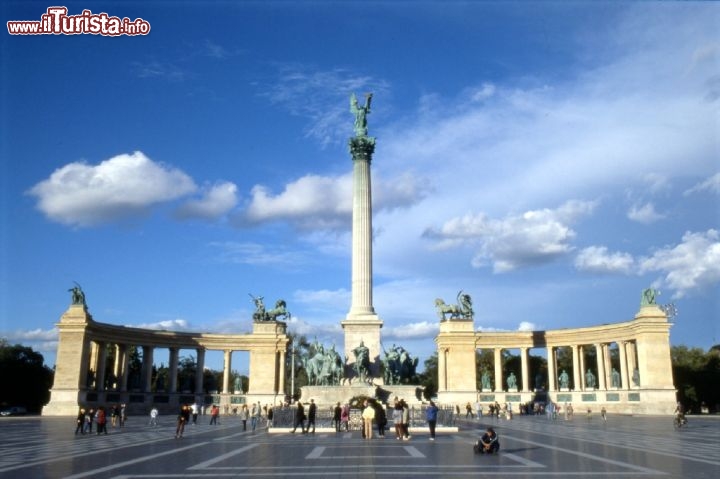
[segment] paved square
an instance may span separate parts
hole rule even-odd
[[[517,417],[511,421],[485,419],[460,422],[460,432],[438,436],[437,441],[430,441],[426,430],[416,428],[410,441],[397,441],[390,431],[386,438],[362,439],[360,433],[268,434],[266,430],[242,431],[238,418],[224,418],[219,426],[210,426],[204,417],[197,426],[188,426],[183,439],[175,439],[172,417],[156,428],[148,427],[145,418],[131,417],[124,429],[109,428],[109,435],[74,435],[73,418],[1,418],[0,423],[0,478],[114,478],[118,479],[165,478],[282,477],[395,478],[431,477],[436,478],[481,477],[575,477],[590,476],[602,478],[720,478],[720,418],[691,417],[689,427],[675,431],[670,417],[644,417],[610,416],[606,422],[598,418],[551,421],[543,417]],[[500,437],[501,453],[493,456],[473,455],[472,445],[483,428],[493,424]]]

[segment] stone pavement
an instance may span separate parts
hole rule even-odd
[[[188,425],[183,439],[175,439],[173,418],[166,417],[157,428],[149,428],[145,417],[131,417],[123,430],[110,428],[107,436],[74,435],[74,418],[29,417],[25,418],[0,418],[0,478],[44,479],[67,478],[106,478],[129,479],[141,478],[308,477],[369,478],[380,477],[403,478],[517,477],[522,478],[546,477],[653,478],[720,478],[720,418],[691,416],[688,428],[674,430],[671,417],[609,416],[607,422],[598,417],[576,417],[572,421],[548,420],[544,417],[517,417],[511,421],[487,419],[460,421],[460,432],[439,435],[436,441],[430,441],[425,429],[411,430],[412,438],[408,441],[397,441],[391,431],[385,439],[362,440],[359,431],[307,434],[268,434],[266,430],[244,431],[236,417],[222,418],[219,426],[209,426],[207,418],[201,417],[197,426]],[[475,456],[471,446],[486,425],[493,425],[501,438],[501,453],[495,456]]]

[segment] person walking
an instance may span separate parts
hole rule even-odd
[[[96,430],[98,436],[102,433],[107,434],[107,419],[105,409],[102,406],[98,408],[96,415],[96,420],[97,426]]]
[[[240,412],[240,417],[243,427],[243,431],[247,431],[247,421],[249,417],[249,412],[248,408],[246,404],[243,404],[242,408]]]
[[[251,424],[253,433],[256,429],[259,420],[260,420],[262,412],[262,408],[260,402],[253,404],[251,415]]]
[[[364,402],[364,408],[362,414],[363,421],[364,427],[364,438],[370,440],[368,439],[372,439],[372,424],[375,417],[375,410],[369,402],[366,399]]]
[[[85,432],[92,434],[94,420],[96,411],[91,408],[86,411],[85,416]]]
[[[157,408],[158,407],[153,406],[150,412],[150,420],[148,425],[153,427],[157,427],[159,425],[158,422],[158,416],[159,412]]]
[[[378,432],[378,436],[384,440],[385,435],[385,431],[387,423],[387,417],[385,405],[377,401],[375,409],[375,419],[377,424]]]
[[[428,423],[430,434],[430,440],[433,441],[435,440],[435,435],[437,420],[438,413],[438,409],[434,402],[431,400],[426,410],[426,419]]]
[[[219,412],[219,408],[218,406],[214,404],[211,408],[211,418],[209,424],[212,425],[218,425]]]
[[[127,417],[126,404],[122,403],[120,406],[119,415],[119,424],[120,428],[123,428],[127,419]]]
[[[85,410],[84,408],[80,408],[79,412],[76,419],[76,427],[75,434],[81,433],[83,436],[85,433]]]
[[[291,431],[294,434],[297,428],[299,424],[301,428],[301,433],[305,434],[305,415],[304,408],[301,401],[299,399],[297,402],[297,410],[296,408],[294,427]]]
[[[181,408],[177,420],[177,425],[176,429],[175,438],[182,438],[183,436],[185,426],[189,421],[191,412],[189,406],[185,403]]]
[[[192,419],[192,424],[196,426],[199,409],[200,408],[198,404],[197,403],[193,403],[191,407]]]
[[[410,416],[410,412],[409,405],[401,398],[402,412],[402,428],[404,436],[403,437],[404,440],[410,440],[411,437],[409,433]]]
[[[341,420],[342,414],[342,409],[339,401],[334,408],[333,411],[333,423],[335,427],[336,432],[340,431]]]
[[[310,399],[310,404],[308,410],[308,418],[307,431],[313,434],[315,433],[315,423],[316,419],[317,407],[315,403],[314,404],[314,399]],[[309,430],[312,425],[312,431]]]
[[[273,427],[274,410],[272,405],[267,406],[267,425],[268,429],[272,427]]]
[[[349,421],[350,409],[349,404],[346,403],[343,407],[341,411],[341,425],[344,424],[344,427],[345,431],[349,431]]]
[[[393,419],[396,435],[396,439],[401,440],[403,436],[402,417],[402,406],[399,400],[396,397],[394,404],[392,415],[392,421]]]

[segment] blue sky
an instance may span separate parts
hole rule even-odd
[[[293,316],[289,329],[342,345],[341,323],[350,307],[351,162],[346,141],[352,134],[349,93],[375,92],[368,130],[378,141],[373,161],[374,241],[374,307],[384,322],[383,343],[400,343],[424,361],[433,351],[438,325],[433,299],[454,302],[459,289],[474,297],[476,327],[483,330],[554,329],[626,321],[638,311],[642,288],[658,287],[661,303],[675,303],[678,311],[670,342],[706,348],[720,342],[720,36],[720,5],[714,3],[584,2],[237,2],[75,2],[64,4],[72,15],[86,9],[150,22],[150,35],[114,38],[91,35],[2,36],[0,40],[0,246],[0,336],[39,349],[53,365],[57,336],[54,325],[69,304],[73,280],[81,284],[95,320],[107,323],[190,331],[241,333],[250,331],[253,303],[247,293],[286,301]],[[39,20],[50,3],[12,1],[1,4],[2,20]],[[207,366],[220,368],[221,354],[211,356]]]

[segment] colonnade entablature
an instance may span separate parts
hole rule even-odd
[[[655,304],[643,304],[633,320],[596,326],[540,331],[476,332],[473,319],[448,319],[441,321],[439,334],[436,339],[438,350],[438,400],[452,403],[479,402],[520,403],[537,402],[575,403],[575,407],[604,407],[611,411],[631,413],[670,413],[675,406],[675,388],[673,384],[669,339],[670,323],[665,312]],[[493,367],[476,368],[477,352],[492,351]]]
[[[95,406],[110,403],[127,403],[132,412],[144,412],[153,404],[172,411],[181,403],[190,402],[203,404],[209,397],[203,386],[205,355],[207,351],[222,351],[224,355],[223,380],[216,393],[212,397],[212,402],[227,406],[247,401],[273,403],[284,398],[285,356],[289,339],[286,333],[286,323],[279,321],[253,322],[253,332],[246,334],[224,334],[169,331],[120,326],[94,321],[84,304],[72,304],[56,325],[59,332],[55,377],[49,404],[43,410],[43,415],[65,415],[76,414],[79,405]],[[249,355],[249,384],[246,391],[240,391],[236,384],[231,386],[232,352],[247,351]],[[153,383],[153,356],[156,349],[168,349],[169,357],[167,384]],[[189,351],[196,357],[194,377],[190,384],[178,384],[179,351]],[[130,377],[130,350],[132,346],[141,351],[142,362],[141,370]]]

